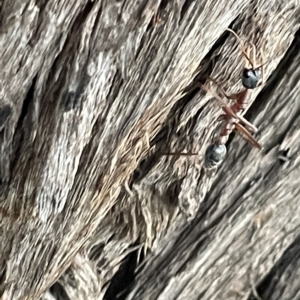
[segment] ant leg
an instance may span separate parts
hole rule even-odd
[[[166,156],[195,156],[199,155],[198,153],[189,151],[187,152],[160,152],[161,155]]]
[[[237,96],[235,96],[239,94],[231,94],[232,95],[227,94],[227,93],[223,88],[214,78],[210,77],[208,77],[209,80],[213,82],[225,97],[231,100],[236,100],[237,98]]]
[[[198,84],[200,88],[201,88],[208,93],[209,93],[215,98],[216,98],[223,108],[224,107],[225,107],[232,111],[230,107],[228,105],[216,92],[209,88],[199,83]],[[231,113],[234,115],[236,115],[233,112]]]
[[[237,115],[237,117],[241,123],[242,123],[248,127],[249,131],[251,131],[253,133],[257,132],[258,130],[256,126],[255,126],[247,120],[242,116],[241,115]]]
[[[225,116],[231,116],[237,119],[241,119],[242,117],[237,116],[230,106],[214,91],[199,83],[198,83],[201,88],[208,93],[212,94],[213,97],[216,98],[221,105],[222,106],[222,110],[225,112]],[[251,128],[251,124],[249,122],[250,126]],[[252,127],[253,129],[253,126]]]
[[[243,90],[237,93],[229,94],[231,95],[227,94],[227,93],[214,78],[208,77],[208,79],[212,81],[215,84],[225,97],[231,100],[237,100],[242,96],[240,95],[244,94],[245,90]]]
[[[199,84],[200,87],[208,93],[211,93],[213,97],[217,99],[222,106],[222,109],[225,113],[222,118],[226,118],[229,116],[233,117],[237,119],[241,122],[248,126],[251,131],[256,132],[258,129],[243,117],[239,115],[237,115],[227,103],[214,91],[210,89],[203,85]]]
[[[239,123],[235,123],[236,130],[237,130],[242,133],[251,144],[260,150],[264,149],[263,148],[261,144],[249,133],[249,131],[240,124]]]

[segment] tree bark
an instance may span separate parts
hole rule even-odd
[[[298,268],[300,261],[299,155],[300,70],[299,1],[257,1],[228,0],[182,1],[73,1],[6,0],[1,3],[0,133],[1,145],[0,168],[0,218],[1,222],[0,299],[210,299],[300,299]],[[265,55],[264,76],[267,82],[253,91],[252,104],[245,112],[245,117],[260,129],[256,136],[265,148],[259,152],[237,135],[226,144],[228,151],[226,158],[218,170],[208,170],[203,167],[203,155],[218,127],[216,120],[221,113],[220,106],[213,96],[199,88],[199,83],[207,85],[206,76],[214,77],[229,94],[241,90],[241,74],[245,62],[237,39],[226,30],[227,26],[236,31],[243,41],[251,41]],[[200,154],[191,156],[177,154],[190,151]]]

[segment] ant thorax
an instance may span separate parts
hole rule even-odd
[[[250,69],[244,68],[242,75],[242,82],[243,86],[247,89],[252,89],[256,88],[260,79],[261,74],[261,70],[259,69]]]

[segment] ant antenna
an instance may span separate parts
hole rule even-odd
[[[243,43],[239,36],[232,30],[230,28],[226,28],[226,30],[232,33],[236,38],[241,47],[241,50],[244,56],[250,64],[254,70],[255,66],[253,64],[252,60],[250,59],[245,50],[244,47]]]
[[[271,58],[270,58],[262,64],[257,67],[257,69],[258,69],[265,65],[271,61],[277,58],[283,54],[281,54],[276,56],[275,56]]]

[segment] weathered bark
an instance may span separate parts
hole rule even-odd
[[[216,1],[52,1],[6,0],[1,5],[1,80],[0,125],[1,153],[0,162],[1,222],[0,293],[2,299],[194,299],[300,299],[298,278],[300,222],[299,217],[299,141],[300,39],[298,31],[300,7],[298,1],[254,1],[250,3],[240,0]],[[203,154],[210,141],[220,107],[212,97],[195,87],[197,81],[204,83],[207,75],[216,78],[229,93],[241,89],[241,72],[244,62],[236,39],[224,29],[230,26],[244,39],[251,41],[271,59],[265,66],[266,87],[254,89],[253,104],[245,116],[259,128],[258,138],[265,148],[260,153],[237,136],[228,143],[228,155],[218,172],[203,169]],[[199,151],[199,156],[163,156],[163,152]]]

